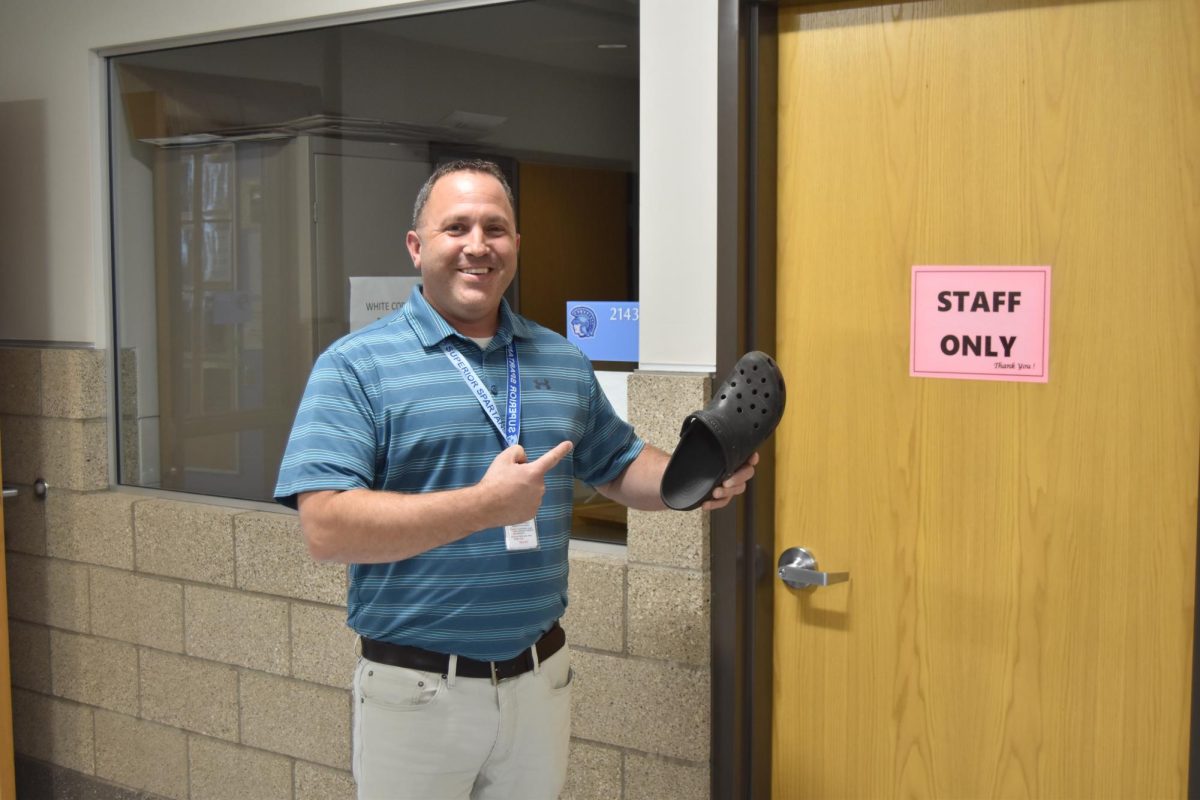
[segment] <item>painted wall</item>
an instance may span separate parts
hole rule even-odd
[[[716,362],[717,177],[717,92],[718,0],[648,0],[641,4],[640,34],[641,76],[640,242],[641,362],[642,369],[697,371],[714,371]]]
[[[82,342],[109,347],[105,119],[103,60],[94,54],[97,49],[263,27],[348,14],[368,15],[400,7],[430,9],[474,5],[467,2],[371,2],[367,0],[214,0],[205,4],[128,0],[118,6],[75,0],[6,2],[0,27],[0,208],[0,340]],[[642,4],[641,193],[642,367],[706,371],[715,365],[717,0],[646,0]]]

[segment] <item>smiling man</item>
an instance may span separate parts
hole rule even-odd
[[[407,233],[406,244],[415,267],[421,272],[425,299],[450,324],[466,336],[487,337],[493,335],[498,325],[501,298],[515,276],[520,237],[516,231],[511,196],[503,177],[486,172],[454,170],[431,184],[426,183],[416,201],[412,230]]]
[[[565,634],[558,622],[567,605],[567,559],[574,480],[578,478],[618,502],[640,509],[663,509],[659,489],[668,456],[645,443],[613,412],[583,354],[561,336],[513,313],[502,296],[516,274],[519,245],[511,191],[494,163],[462,160],[438,168],[418,193],[406,247],[423,280],[403,309],[337,341],[315,363],[281,466],[275,499],[297,509],[309,551],[316,559],[350,564],[348,623],[360,636],[361,656],[354,677],[355,716],[353,768],[360,798],[556,799],[565,781],[569,733],[571,671]],[[718,488],[704,508],[720,508],[742,491],[753,473],[754,457]]]

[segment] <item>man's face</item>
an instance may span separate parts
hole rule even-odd
[[[441,177],[431,190],[416,231],[407,233],[406,244],[414,265],[422,274],[425,299],[459,332],[467,336],[486,337],[494,334],[498,323],[498,309],[503,294],[515,276],[520,238],[515,229],[514,213],[499,182],[487,173],[455,172]]]

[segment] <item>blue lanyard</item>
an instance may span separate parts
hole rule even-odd
[[[514,342],[510,342],[506,349],[506,357],[508,377],[506,415],[502,419],[495,401],[490,392],[480,379],[472,367],[453,345],[448,340],[441,343],[443,352],[460,374],[473,394],[508,446],[518,444],[520,433],[521,405],[521,394],[518,361]]]

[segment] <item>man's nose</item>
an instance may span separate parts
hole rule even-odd
[[[469,255],[476,256],[480,256],[486,254],[487,248],[486,238],[481,227],[475,226],[468,232],[464,246],[464,252]]]

